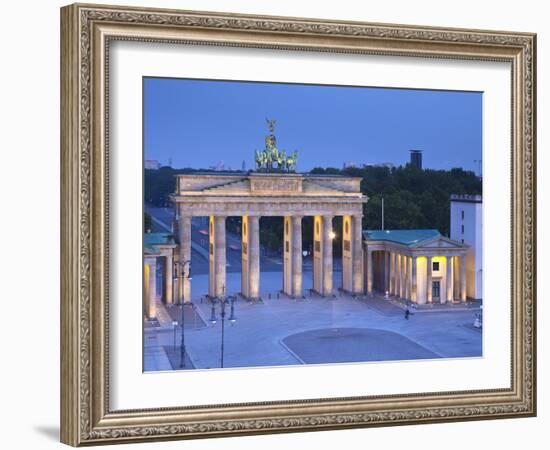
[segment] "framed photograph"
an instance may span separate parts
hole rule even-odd
[[[536,278],[535,144],[536,35],[529,33],[459,29],[74,4],[61,9],[61,237],[61,441],[69,445],[83,445],[532,416],[536,414],[535,284]]]

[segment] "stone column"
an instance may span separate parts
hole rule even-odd
[[[419,302],[418,301],[417,288],[417,258],[416,256],[412,256],[411,261],[411,301],[415,303]]]
[[[167,305],[171,305],[173,302],[173,257],[172,250],[169,250],[170,253],[165,256],[164,279],[164,290],[165,296],[164,300]]]
[[[179,259],[179,255],[180,251],[179,246],[174,250],[173,257],[173,265],[172,270],[174,275],[173,284],[173,303],[179,304],[182,297],[180,291],[179,275],[178,271],[179,265],[178,266]],[[177,225],[175,229],[177,230]]]
[[[389,292],[390,288],[390,256],[389,252],[385,251],[384,252],[384,293]]]
[[[390,255],[390,267],[389,271],[390,285],[389,290],[391,296],[395,291],[394,290],[394,283],[395,279],[394,277],[395,265],[394,258],[395,254],[391,251],[387,253]]]
[[[373,290],[373,251],[371,250],[367,247],[367,294],[372,296]]]
[[[150,283],[150,264],[148,259],[145,259],[143,266],[143,315],[147,318],[149,318],[150,300],[151,296]]]
[[[428,255],[427,260],[427,281],[426,286],[427,284],[427,289],[426,293],[428,303],[432,303],[432,257]]]
[[[352,280],[352,294],[362,294],[364,291],[364,280],[363,257],[363,250],[362,219],[362,215],[356,215],[352,217],[351,224],[351,236],[352,258],[351,264]]]
[[[222,297],[226,295],[226,232],[226,217],[222,216],[214,216],[214,256],[215,278],[215,295],[218,297]]]
[[[333,287],[333,254],[332,249],[333,245],[332,234],[332,224],[333,216],[326,215],[322,217],[322,229],[323,237],[322,235],[323,259],[323,290],[322,295],[327,296],[332,295]]]
[[[344,215],[342,218],[342,289],[347,292],[353,292],[353,270],[352,265],[354,245],[352,238],[353,234],[352,223],[352,216]]]
[[[401,281],[402,263],[402,259],[401,261],[402,256],[400,253],[396,253],[396,287],[395,285],[396,291],[396,295],[397,297],[401,297]]]
[[[401,297],[406,298],[407,298],[407,255],[401,255]]]
[[[287,296],[291,297],[293,296],[292,283],[292,220],[291,216],[285,216],[283,224],[284,228],[283,233],[283,291]]]
[[[293,298],[302,298],[302,216],[292,216],[292,293]]]
[[[249,216],[249,240],[248,249],[249,255],[248,259],[249,265],[249,297],[252,299],[258,299],[260,296],[260,249],[259,226],[259,216]],[[224,265],[225,263],[225,253],[224,255]]]
[[[321,216],[314,216],[313,225],[314,225],[313,234],[313,253],[312,257],[313,261],[313,290],[320,294],[322,293],[323,278],[322,255],[322,247],[321,243],[322,239],[322,231],[321,227],[322,223],[322,219]]]
[[[156,258],[147,258],[144,267],[144,312],[147,319],[151,320],[156,318]]]
[[[406,299],[411,299],[411,258],[407,255],[406,257],[405,255],[406,276],[406,284],[405,295]]]
[[[249,221],[248,216],[242,216],[241,235],[241,240],[242,244],[241,251],[241,295],[247,298],[249,297],[249,254],[248,256],[249,248],[249,240],[248,236],[249,230]]]
[[[460,298],[462,302],[466,302],[466,284],[467,280],[466,271],[466,256],[461,254],[460,259]]]
[[[452,302],[453,300],[453,273],[452,262],[453,258],[451,256],[447,256],[446,259],[446,301],[448,302]]]
[[[455,299],[459,299],[460,297],[460,288],[459,290],[460,285],[459,278],[460,280],[459,273],[459,264],[458,257],[454,256],[456,257],[451,258],[453,259],[453,300]]]
[[[179,257],[178,277],[180,286],[179,286],[182,297],[181,302],[191,302],[191,288],[190,281],[187,275],[189,270],[190,263],[185,264],[185,269],[184,266],[184,261],[191,261],[191,217],[183,214],[183,209],[180,209],[178,224],[178,230],[179,248],[180,252]]]

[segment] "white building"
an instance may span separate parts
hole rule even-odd
[[[482,232],[483,226],[482,203],[482,195],[451,195],[450,212],[450,239],[467,244],[470,246],[467,256],[467,295],[469,298],[480,299],[483,297],[482,281],[483,273],[483,239]]]

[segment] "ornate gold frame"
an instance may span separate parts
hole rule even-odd
[[[61,380],[61,441],[74,446],[152,440],[207,437],[450,421],[529,416],[536,414],[536,351],[535,326],[536,271],[535,66],[536,38],[535,34],[394,25],[219,13],[148,9],[75,4],[61,9]],[[108,126],[106,66],[110,41],[115,39],[236,46],[443,58],[509,61],[512,66],[512,358],[511,362],[512,384],[509,389],[294,401],[149,410],[110,411],[108,390],[107,271],[108,242],[107,238]]]

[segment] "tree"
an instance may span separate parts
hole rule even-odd
[[[146,212],[144,214],[144,230],[147,234],[148,233],[152,231],[152,218],[150,214]]]

